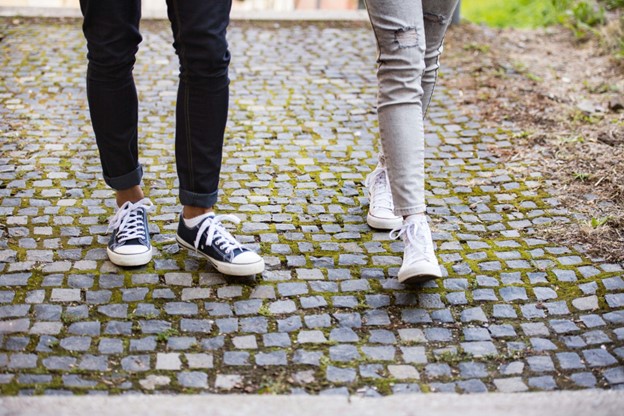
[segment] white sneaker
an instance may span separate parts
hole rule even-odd
[[[367,222],[369,226],[376,229],[391,230],[398,228],[402,225],[403,221],[402,217],[394,215],[394,208],[389,180],[388,179],[386,168],[379,163],[375,170],[368,175],[365,181],[365,186],[367,187],[369,195],[369,209],[367,217]]]
[[[398,278],[399,282],[409,284],[422,282],[442,277],[441,270],[436,257],[430,229],[425,215],[415,215],[407,219],[403,225],[395,229],[390,233],[390,237],[394,239],[402,237],[405,244],[403,263],[398,273]]]
[[[220,273],[233,276],[248,276],[263,273],[265,266],[264,260],[257,254],[239,243],[226,229],[221,222],[226,220],[238,224],[241,220],[233,215],[216,215],[213,211],[197,218],[198,222],[193,228],[187,226],[181,214],[176,239],[181,246],[205,256]]]

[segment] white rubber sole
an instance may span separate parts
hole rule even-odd
[[[150,262],[152,258],[153,253],[151,248],[147,251],[143,253],[135,254],[122,254],[116,253],[111,250],[107,246],[107,253],[109,258],[112,263],[118,266],[127,267],[131,267],[142,266]]]
[[[368,213],[367,218],[367,224],[372,228],[382,230],[393,230],[399,227],[403,224],[403,218],[399,217],[393,218],[395,219],[382,218],[374,216]]]
[[[443,277],[439,266],[425,261],[419,261],[406,268],[400,268],[398,275],[398,282],[405,284],[416,284]]]
[[[262,273],[265,268],[265,264],[262,258],[257,262],[240,264],[235,264],[219,261],[196,249],[176,235],[176,239],[179,245],[180,245],[187,249],[197,253],[203,256],[221,273],[225,275],[236,276],[249,276]]]

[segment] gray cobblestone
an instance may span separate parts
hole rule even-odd
[[[178,373],[178,381],[181,386],[191,388],[196,388],[203,389],[208,388],[208,376],[206,373],[197,371],[186,371]]]
[[[340,368],[332,366],[328,366],[326,372],[326,376],[329,381],[337,383],[345,383],[354,381],[357,375],[355,370],[347,368]]]
[[[585,350],[582,352],[584,357],[586,361],[590,367],[600,367],[612,365],[617,363],[617,361],[608,351],[598,348],[600,349],[595,349]]]

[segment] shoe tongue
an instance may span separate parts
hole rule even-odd
[[[129,239],[122,242],[123,245],[143,245],[141,238],[137,237],[138,238]]]

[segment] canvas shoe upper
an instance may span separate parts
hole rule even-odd
[[[367,187],[369,195],[369,210],[367,216],[367,222],[370,227],[377,229],[392,230],[401,226],[403,222],[402,217],[394,215],[394,208],[391,190],[386,168],[379,163],[375,170],[368,175],[365,181],[365,186]]]
[[[436,257],[430,229],[425,215],[415,215],[408,218],[401,226],[390,233],[390,237],[394,239],[402,238],[405,245],[403,262],[398,274],[398,280],[402,283],[416,283],[442,277],[440,266]]]
[[[112,234],[108,244],[107,251],[108,256],[111,262],[119,266],[140,266],[148,263],[152,258],[152,249],[149,232],[147,213],[153,209],[153,204],[149,199],[145,198],[135,203],[129,202],[124,203],[117,211],[110,221],[109,226],[109,230]]]
[[[226,275],[239,276],[245,276],[257,274],[263,272],[265,267],[264,260],[257,254],[239,243],[226,229],[221,222],[226,220],[238,224],[241,220],[233,215],[216,215],[212,213],[202,215],[200,224],[191,228],[186,225],[181,214],[176,237],[179,244],[204,256],[210,261],[217,270]]]

